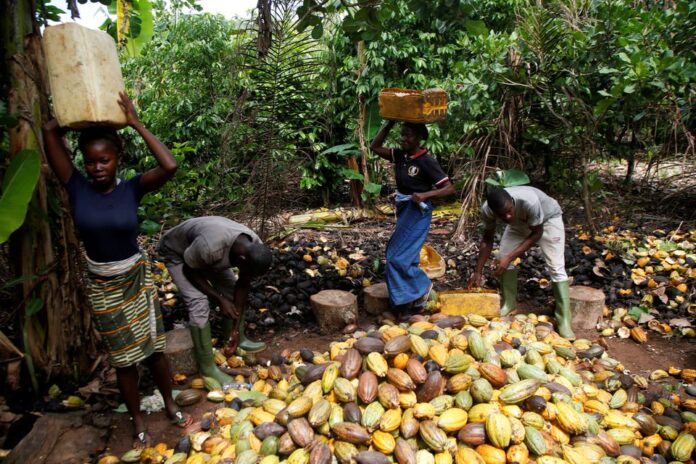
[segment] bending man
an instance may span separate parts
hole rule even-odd
[[[265,344],[247,339],[244,330],[244,313],[246,308],[251,279],[266,272],[270,266],[272,258],[271,252],[261,241],[255,233],[245,226],[224,217],[210,216],[190,219],[171,229],[161,239],[158,250],[183,298],[188,310],[190,328],[196,355],[202,375],[215,378],[224,385],[232,382],[232,378],[219,370],[214,362],[209,317],[210,309],[209,300],[218,305],[223,315],[223,332],[233,350],[238,347],[248,352],[256,352],[265,349]],[[232,272],[231,267],[235,267],[240,271],[238,276]]]
[[[481,286],[482,270],[491,253],[497,219],[507,224],[501,242],[497,268],[495,274],[500,277],[503,302],[501,310],[502,315],[511,314],[517,307],[518,269],[513,266],[514,260],[522,255],[535,244],[538,243],[544,256],[551,277],[555,301],[555,315],[558,333],[565,338],[575,338],[571,325],[568,277],[565,270],[564,251],[565,235],[561,209],[558,202],[540,190],[529,186],[502,188],[494,188],[487,192],[487,200],[482,207],[482,213],[484,232],[480,247],[476,268],[468,283],[469,288]]]

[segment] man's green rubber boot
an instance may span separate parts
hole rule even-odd
[[[199,370],[202,376],[210,377],[215,379],[222,385],[234,383],[234,379],[220,370],[216,365],[214,361],[210,323],[208,322],[205,326],[201,328],[191,325],[190,330],[194,346],[195,355],[199,366]]]
[[[575,335],[572,329],[569,290],[569,281],[563,281],[561,282],[553,282],[553,291],[555,299],[555,315],[557,330],[560,336],[569,339],[575,339]]]
[[[239,343],[238,348],[244,351],[249,353],[253,353],[262,351],[266,349],[266,345],[264,342],[254,341],[246,337],[245,332],[245,315],[241,314],[237,330],[239,334]]]
[[[503,303],[501,309],[501,315],[505,316],[511,313],[517,309],[518,274],[520,270],[516,269],[508,269],[503,272],[500,283]]]

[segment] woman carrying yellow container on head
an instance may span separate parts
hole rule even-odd
[[[431,281],[419,266],[421,249],[427,237],[432,217],[432,208],[431,199],[444,197],[454,194],[454,188],[446,174],[435,159],[428,154],[428,150],[420,146],[421,142],[428,139],[428,131],[425,125],[407,122],[402,124],[400,148],[386,148],[381,145],[396,122],[390,120],[381,129],[371,144],[371,151],[394,164],[397,188],[396,199],[396,209],[397,221],[395,230],[387,246],[386,255],[386,277],[391,306],[402,317],[407,317],[422,308],[427,301],[432,285]]]

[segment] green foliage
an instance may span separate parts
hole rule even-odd
[[[530,183],[530,179],[524,172],[513,169],[508,170],[498,170],[490,176],[485,179],[485,183],[492,186],[502,188],[516,186],[526,185]]]
[[[109,13],[117,17],[116,21],[108,17],[100,27],[108,33],[119,43],[119,36],[120,28],[123,28],[123,53],[130,57],[134,57],[139,55],[144,45],[153,37],[154,25],[153,7],[151,0],[128,0],[123,11],[119,11],[120,6],[116,0],[100,0],[105,5],[107,5]]]
[[[40,173],[40,156],[36,150],[23,150],[13,157],[3,177],[2,188],[0,192],[0,228],[0,244],[6,242],[11,234],[22,225]]]
[[[209,204],[206,199],[214,197],[217,201],[237,202],[241,194],[240,179],[245,173],[233,156],[237,148],[224,142],[228,120],[235,107],[235,98],[249,80],[241,69],[238,45],[232,40],[240,34],[239,26],[219,16],[207,14],[181,16],[177,11],[161,11],[156,26],[157,32],[151,41],[144,47],[140,56],[125,60],[123,68],[127,87],[135,90],[134,98],[144,124],[170,148],[180,166],[175,178],[159,191],[145,197],[141,209],[143,218],[158,222],[176,211],[174,220],[193,214],[201,204]],[[132,133],[124,162],[140,172],[153,166],[156,162],[140,138]],[[155,227],[148,227],[148,231],[153,232]]]
[[[297,1],[287,0],[272,3],[268,25],[258,21],[255,27],[271,27],[272,39],[268,42],[260,41],[257,48],[247,48],[244,54],[245,66],[249,71],[248,99],[245,104],[241,122],[230,135],[231,140],[238,139],[240,132],[247,134],[247,146],[240,146],[238,150],[254,160],[249,163],[251,172],[248,185],[253,191],[247,208],[259,222],[258,229],[262,235],[266,233],[267,222],[280,211],[284,200],[288,199],[288,183],[299,173],[298,159],[313,159],[316,153],[326,146],[320,139],[325,125],[326,86],[316,84],[322,77],[320,43],[308,33],[298,31],[296,13]],[[263,36],[263,28],[254,30],[254,36]]]
[[[300,183],[300,187],[307,189],[319,188],[335,189],[346,180],[363,180],[362,174],[346,166],[348,157],[355,157],[360,156],[360,152],[356,144],[352,143],[333,146],[322,151],[314,158],[313,163],[302,166],[302,177]]]
[[[235,24],[217,16],[181,14],[192,0],[181,0],[169,8],[153,1],[158,13],[153,40],[143,48],[142,55],[127,61],[124,72],[148,127],[168,145],[179,148],[180,170],[174,183],[149,199],[142,209],[151,231],[170,210],[194,214],[199,204],[238,205],[239,199],[268,189],[268,182],[299,182],[300,188],[321,191],[326,200],[349,180],[364,180],[361,175],[347,168],[347,156],[360,157],[358,133],[360,106],[365,105],[364,137],[369,141],[380,127],[377,96],[382,87],[426,88],[439,86],[449,93],[448,119],[430,127],[429,151],[455,175],[471,176],[470,160],[480,159],[493,172],[513,167],[536,173],[543,159],[548,183],[555,189],[578,189],[577,174],[580,162],[632,156],[638,151],[653,160],[687,149],[689,129],[694,127],[693,103],[696,74],[691,31],[696,24],[696,2],[680,2],[673,8],[624,0],[578,3],[556,0],[540,6],[527,0],[395,0],[348,2],[274,1],[271,48],[260,57],[257,24]],[[390,181],[385,163],[371,155],[366,159],[371,181],[365,187],[364,196],[380,195],[380,185]],[[141,170],[154,162],[136,137],[131,161]],[[590,194],[600,194],[603,183],[591,171],[584,179]],[[395,146],[399,132],[395,129],[385,145]]]

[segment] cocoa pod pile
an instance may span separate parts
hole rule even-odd
[[[359,331],[340,341],[333,342],[327,353],[297,352],[292,355],[292,369],[285,374],[256,379],[251,389],[261,396],[240,401],[241,392],[227,391],[226,404],[207,416],[202,431],[187,435],[174,449],[162,444],[121,456],[122,462],[201,464],[383,464],[469,464],[528,464],[643,463],[692,462],[696,442],[696,401],[671,392],[661,396],[648,391],[649,379],[625,373],[620,362],[586,339],[570,341],[559,336],[544,316],[519,315],[509,320],[489,320],[473,314],[465,317],[437,314],[417,317],[411,324],[386,324],[372,332]],[[118,462],[114,456],[104,456],[99,463]]]

